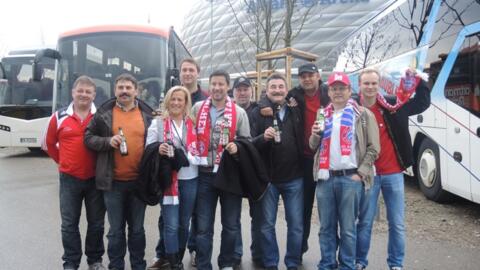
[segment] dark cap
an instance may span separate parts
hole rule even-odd
[[[233,86],[233,88],[237,88],[238,87],[241,85],[246,85],[244,86],[252,87],[251,81],[248,78],[244,77],[237,77],[239,78],[235,79]]]
[[[308,63],[303,65],[298,68],[298,75],[300,75],[305,72],[313,73],[318,72],[318,69],[316,65],[312,63]]]

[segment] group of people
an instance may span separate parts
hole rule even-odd
[[[379,93],[380,73],[373,69],[365,69],[359,75],[359,96],[352,96],[352,85],[346,73],[333,72],[324,83],[316,66],[310,62],[298,68],[300,85],[289,91],[284,77],[277,73],[270,75],[266,83],[266,95],[257,102],[252,101],[252,83],[248,78],[238,77],[233,84],[233,99],[227,95],[230,84],[229,74],[221,70],[210,73],[208,94],[197,85],[200,66],[192,59],[184,59],[180,66],[180,85],[168,90],[160,107],[160,116],[154,116],[153,109],[139,98],[137,78],[129,74],[122,74],[115,79],[115,98],[106,101],[97,109],[93,103],[95,96],[95,82],[87,76],[80,76],[73,84],[71,105],[52,114],[42,147],[58,163],[60,178],[60,203],[64,269],[78,269],[83,251],[78,225],[84,201],[88,226],[85,242],[85,253],[90,270],[105,269],[101,260],[105,250],[103,240],[105,211],[109,221],[108,244],[109,269],[124,270],[127,246],[132,270],[183,269],[182,261],[187,248],[191,256],[191,263],[199,269],[212,269],[212,254],[216,206],[220,200],[222,233],[217,263],[220,269],[235,269],[240,265],[243,252],[241,229],[242,198],[248,197],[251,221],[251,256],[255,266],[267,269],[278,269],[280,257],[275,229],[280,195],[282,197],[287,225],[287,241],[284,262],[289,270],[298,269],[307,250],[313,204],[316,196],[320,222],[319,242],[321,258],[317,269],[363,269],[367,267],[372,228],[380,190],[386,203],[389,232],[387,265],[394,270],[402,270],[405,248],[403,170],[413,164],[412,148],[408,131],[408,117],[423,112],[430,105],[430,93],[425,81],[414,75],[416,92],[413,98],[399,105],[395,97],[384,97]],[[161,205],[158,225],[160,238],[157,243],[154,263],[148,267],[145,258],[146,241],[144,227],[146,203],[138,187],[140,182],[148,187],[159,186],[163,186],[153,201]],[[143,167],[146,158],[151,164],[155,183],[145,183]]]

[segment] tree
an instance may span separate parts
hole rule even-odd
[[[245,52],[244,48],[249,48],[253,45],[255,53],[268,52],[278,48],[291,46],[294,40],[302,30],[308,19],[310,12],[316,4],[317,0],[305,1],[311,4],[305,8],[300,7],[298,0],[247,0],[237,1],[227,0],[228,5],[233,14],[241,34],[241,38],[230,38],[229,45],[231,49],[231,56],[243,63],[246,61],[241,57]],[[241,64],[243,71],[248,71],[244,68],[252,64]],[[268,68],[271,69],[276,65],[270,62]],[[284,16],[278,16],[283,11]],[[247,62],[254,63],[253,59]],[[280,44],[283,39],[283,46]]]

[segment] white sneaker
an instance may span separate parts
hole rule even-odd
[[[220,269],[222,270],[233,270],[233,267],[224,267],[222,268]]]
[[[106,270],[106,269],[101,262],[98,262],[94,263],[90,265],[89,266],[88,270]]]
[[[402,267],[392,267],[391,270],[402,270]]]
[[[197,256],[196,251],[192,251],[191,253],[190,251],[190,262],[193,267],[196,267],[197,265]]]

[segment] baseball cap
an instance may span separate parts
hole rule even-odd
[[[300,75],[305,72],[312,73],[318,72],[318,69],[316,65],[312,63],[308,63],[303,65],[298,68],[298,75]]]
[[[339,82],[344,84],[348,86],[350,85],[350,81],[348,77],[345,73],[341,72],[333,72],[328,78],[327,84],[330,85],[331,85],[336,82]]]
[[[233,86],[233,88],[237,88],[238,86],[243,85],[250,87],[252,86],[251,82],[248,78],[244,77],[237,77],[239,78],[235,79]]]

